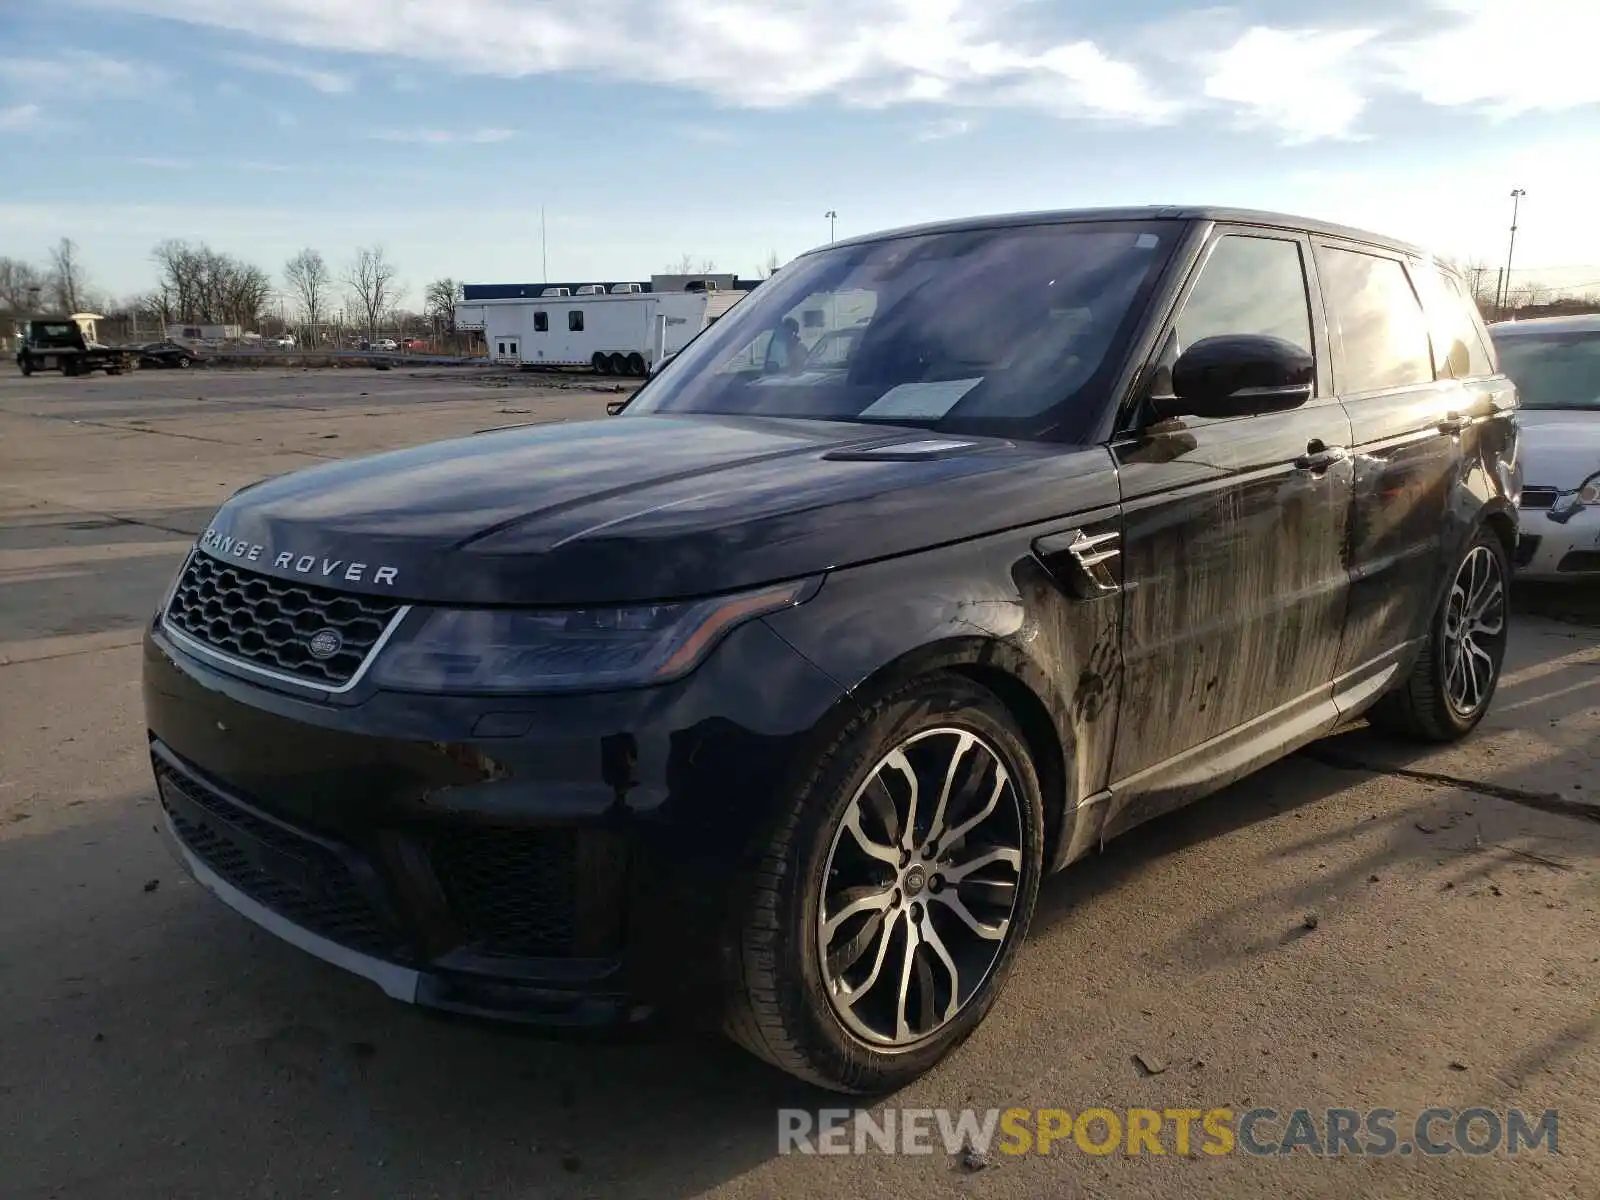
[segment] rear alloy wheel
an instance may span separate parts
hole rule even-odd
[[[1426,644],[1406,684],[1386,696],[1370,713],[1371,723],[1380,730],[1413,740],[1440,742],[1457,740],[1470,732],[1484,716],[1496,689],[1505,652],[1509,620],[1507,555],[1504,546],[1492,529],[1481,529],[1467,549],[1436,612]]]
[[[191,365],[191,361],[186,357],[180,356],[177,360],[177,366],[181,369],[189,369]]]
[[[600,375],[609,375],[611,371],[610,359],[604,352],[595,352],[591,360],[591,365],[594,372]]]
[[[743,932],[728,1023],[731,1034],[755,1053],[801,1078],[844,1092],[873,1093],[901,1086],[928,1070],[970,1034],[992,1005],[1027,928],[1038,886],[1043,842],[1042,799],[1025,743],[995,696],[962,677],[939,674],[892,693],[848,726],[790,802],[758,878]]]

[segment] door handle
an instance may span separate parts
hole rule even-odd
[[[1452,435],[1457,434],[1470,427],[1474,424],[1474,417],[1453,413],[1449,413],[1444,419],[1439,422],[1437,427],[1439,432]]]
[[[1321,474],[1333,465],[1349,458],[1349,452],[1346,447],[1338,446],[1329,447],[1319,440],[1314,440],[1307,446],[1307,453],[1295,459],[1293,465],[1296,470],[1308,471],[1314,474]]]

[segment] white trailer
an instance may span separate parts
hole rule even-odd
[[[554,297],[491,299],[462,302],[456,305],[456,329],[482,329],[492,362],[524,366],[589,367],[602,374],[644,376],[744,297],[743,291],[665,292],[614,292]]]

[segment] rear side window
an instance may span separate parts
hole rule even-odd
[[[1283,339],[1311,354],[1313,350],[1305,276],[1299,244],[1295,241],[1229,234],[1218,240],[1188,297],[1176,325],[1177,346],[1170,348],[1178,354],[1207,337],[1231,335],[1264,335]]]
[[[569,310],[568,315],[568,325],[569,331],[576,332],[584,331],[584,314],[582,310]]]
[[[1471,303],[1458,282],[1453,276],[1428,266],[1415,269],[1415,277],[1421,286],[1431,329],[1436,369],[1439,377],[1457,379],[1488,376],[1496,373],[1493,357]]]
[[[1342,393],[1356,393],[1418,385],[1434,380],[1427,320],[1403,265],[1398,261],[1356,251],[1318,247],[1318,263],[1330,320],[1341,336],[1335,362],[1337,384]]]
[[[536,310],[534,316],[534,326],[535,332],[548,332],[548,313],[543,310]]]

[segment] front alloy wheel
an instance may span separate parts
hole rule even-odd
[[[842,1092],[878,1093],[903,1085],[930,1069],[973,1031],[993,1004],[1027,928],[1039,884],[1044,842],[1041,788],[1029,748],[1007,709],[993,693],[961,675],[939,673],[902,685],[848,720],[781,802],[769,843],[754,877],[730,954],[727,1030],[741,1044],[791,1074]]]
[[[867,1042],[887,1047],[907,1047],[953,1020],[997,965],[1016,904],[1022,864],[1022,820],[1017,790],[998,753],[976,733],[954,727],[929,729],[910,737],[881,760],[851,800],[829,850],[818,922],[819,963],[834,1013],[847,1028]]]

